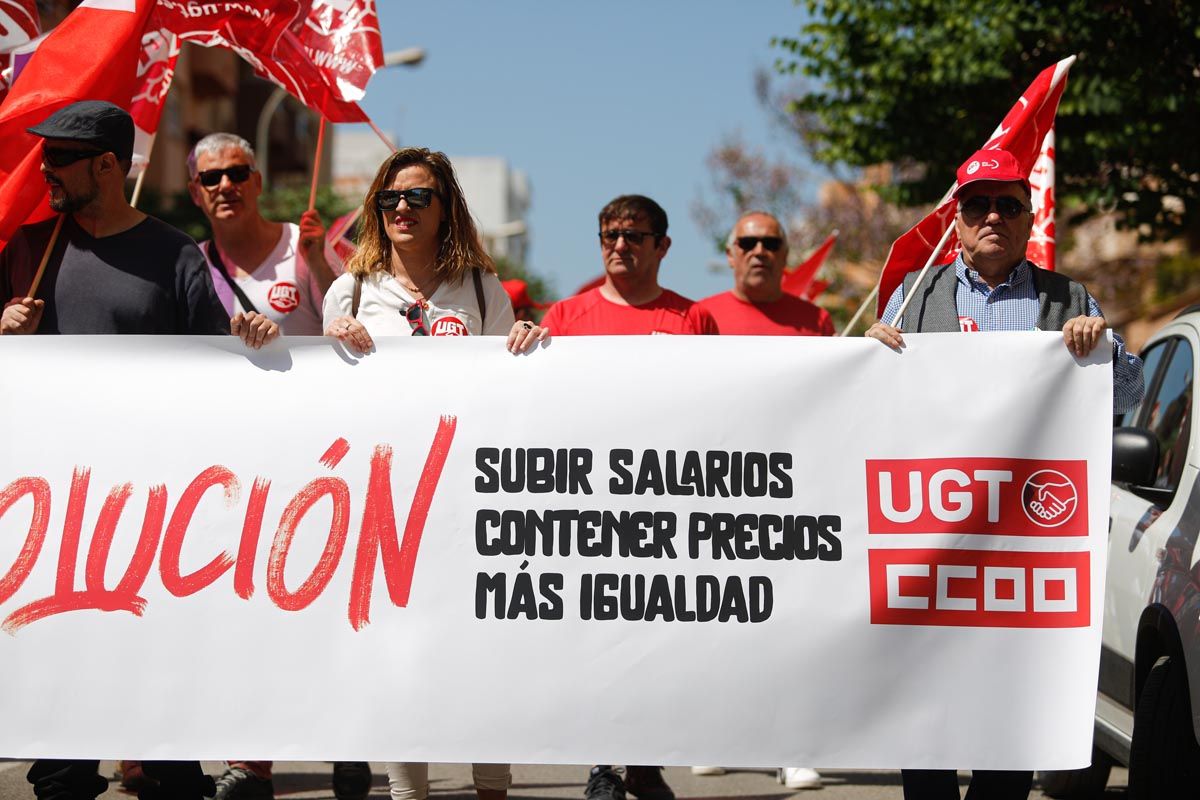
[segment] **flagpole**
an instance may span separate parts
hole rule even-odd
[[[937,259],[948,240],[955,227],[953,224],[949,224],[938,243],[934,248],[912,287],[892,323],[898,325],[911,301],[916,295],[916,288],[920,285],[929,269]]]
[[[352,226],[356,223],[361,216],[363,211],[363,206],[359,205],[351,216],[348,217],[345,223],[330,231],[330,237],[334,242],[339,238]]]
[[[314,157],[313,173],[308,206],[308,211],[314,210],[316,198],[326,125],[326,118],[322,115],[318,131],[316,150]]]
[[[869,305],[874,302],[879,292],[879,284],[877,283],[872,290],[860,305],[855,313],[849,322],[837,336],[847,336],[857,323]]]
[[[35,297],[51,254],[53,250],[62,227],[66,214],[59,214],[47,246],[41,260],[27,294],[28,297]]]
[[[369,126],[393,153],[397,151],[397,147],[387,136],[384,132],[379,129],[373,121],[368,118],[367,123]]]
[[[142,170],[137,177],[130,201],[130,205],[136,209],[139,200],[145,177],[149,167],[150,159],[156,140],[156,135],[151,135],[146,154],[146,162]]]

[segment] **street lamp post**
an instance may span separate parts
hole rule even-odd
[[[269,126],[272,118],[279,106],[289,94],[283,87],[276,86],[260,112],[256,127],[256,159],[258,168],[265,184],[268,178],[269,156]],[[402,66],[416,66],[423,62],[426,55],[424,48],[418,47],[412,47],[384,54],[383,67]]]

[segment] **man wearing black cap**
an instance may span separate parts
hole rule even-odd
[[[50,206],[61,213],[61,227],[36,292],[30,289],[58,220],[23,226],[0,256],[0,297],[12,297],[0,317],[0,334],[228,334],[230,321],[214,291],[203,255],[188,236],[130,206],[124,198],[124,183],[131,164],[134,125],[128,113],[113,104],[85,100],[66,106],[29,131],[43,138],[42,171],[50,190]],[[91,800],[107,790],[107,782],[97,774],[98,760],[37,760],[27,775],[37,797],[46,800]],[[193,800],[212,795],[216,787],[197,762],[145,762],[147,782],[139,797]],[[242,338],[253,345],[256,333]]]
[[[902,332],[973,332],[1036,330],[1060,330],[1070,352],[1085,357],[1103,340],[1106,323],[1096,301],[1082,285],[1062,275],[1039,268],[1025,258],[1033,221],[1028,180],[1014,156],[1003,150],[986,150],[977,152],[958,169],[956,231],[962,250],[953,263],[928,272],[922,284],[916,284],[917,272],[909,273],[890,298],[881,320],[865,333],[899,351],[903,344]],[[1139,403],[1144,391],[1141,360],[1126,351],[1122,338],[1114,333],[1113,352],[1114,413],[1124,412]],[[1031,791],[1032,771],[974,770],[967,797],[995,800],[1025,800]],[[958,782],[955,770],[907,770],[902,771],[905,800],[959,800]],[[898,327],[896,318],[906,293],[915,294]]]
[[[133,121],[125,110],[103,101],[81,101],[64,107],[28,131],[43,138],[42,171],[50,192],[50,208],[62,213],[60,233],[55,237],[57,218],[23,227],[0,255],[0,297],[11,298],[0,317],[0,334],[224,334],[230,332],[229,319],[214,291],[205,260],[194,242],[180,231],[131,207],[125,198],[124,184],[132,162]],[[238,331],[249,345],[258,346],[272,335],[270,320],[262,320],[254,331]],[[36,291],[31,291],[44,252],[54,244]]]

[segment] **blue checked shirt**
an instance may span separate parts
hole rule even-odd
[[[957,285],[956,292],[957,312],[966,330],[985,332],[1035,330],[1040,310],[1038,297],[1033,283],[1030,262],[1024,261],[1013,270],[1007,281],[993,289],[972,269],[967,266],[960,253],[954,264]],[[1114,413],[1123,413],[1139,403],[1144,393],[1141,359],[1127,352],[1122,337],[1113,331],[1113,359]],[[892,326],[904,299],[902,283],[889,298],[881,321]],[[1103,317],[1096,300],[1088,293],[1088,317]],[[971,327],[964,317],[975,323]]]

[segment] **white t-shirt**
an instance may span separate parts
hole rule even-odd
[[[309,335],[322,336],[321,304],[322,294],[299,249],[299,227],[292,223],[283,223],[281,236],[275,247],[251,273],[234,279],[256,310],[280,325],[283,333],[289,336]],[[231,317],[237,311],[245,311],[225,279],[208,260],[214,288]],[[326,258],[335,275],[341,272],[342,261],[327,243],[325,250]],[[205,241],[200,247],[208,259],[212,241]],[[222,253],[226,268],[235,274],[235,265]],[[243,271],[249,272],[245,266],[239,264]]]
[[[489,272],[481,272],[482,285],[486,306],[486,328],[481,322],[474,281],[468,269],[461,283],[443,282],[428,300],[424,313],[427,335],[440,336],[483,335],[508,335],[515,321],[510,299],[497,276]],[[416,299],[389,272],[375,271],[364,279],[357,318],[372,336],[413,336],[413,329],[404,314]],[[324,299],[324,325],[328,326],[337,317],[351,315],[355,276],[347,273],[336,278]]]

